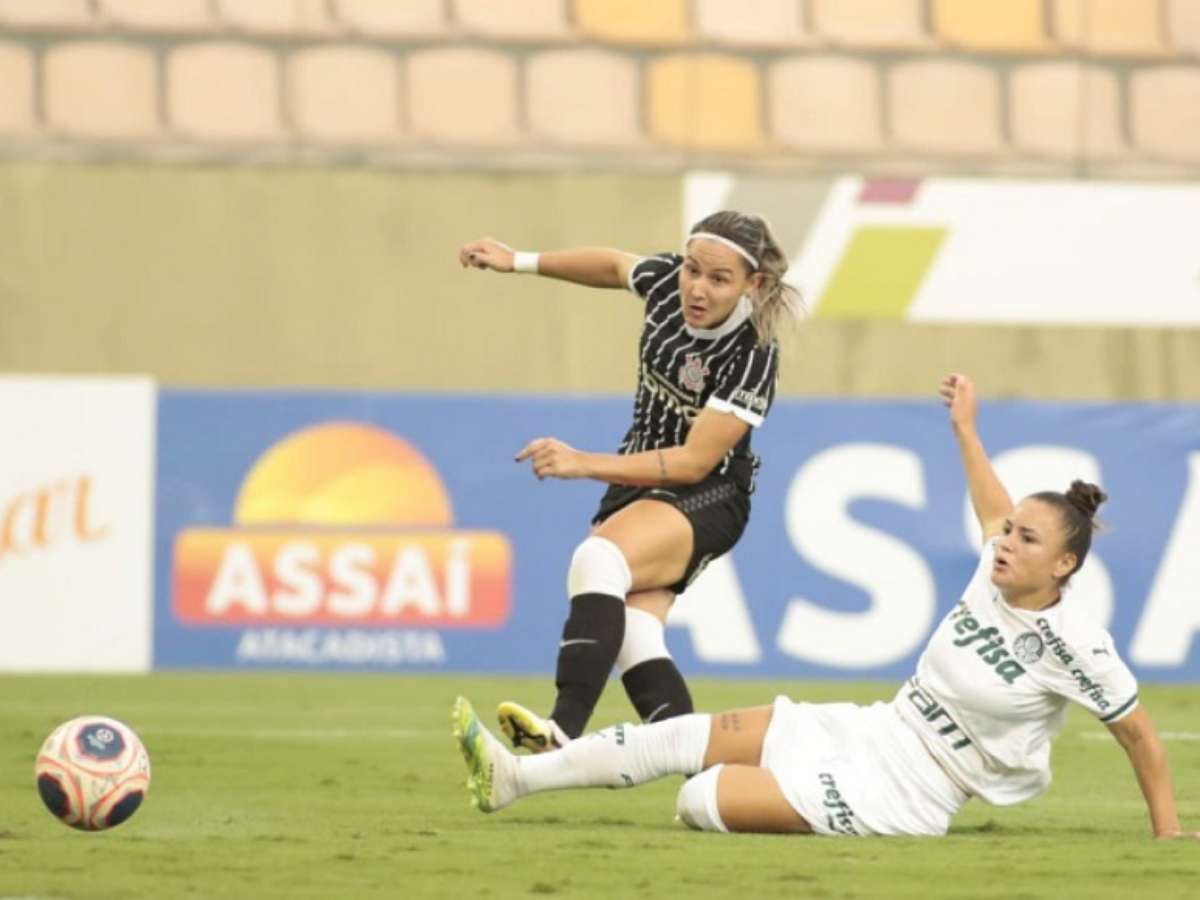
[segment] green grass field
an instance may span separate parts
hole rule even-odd
[[[1046,795],[1024,806],[998,810],[973,800],[943,839],[842,839],[696,834],[672,821],[677,778],[630,790],[543,794],[487,817],[470,808],[463,785],[466,770],[450,737],[447,712],[454,697],[463,692],[484,712],[506,697],[540,705],[550,700],[550,679],[379,676],[162,674],[144,678],[0,677],[0,898],[343,898],[667,897],[815,897],[1193,898],[1200,895],[1200,843],[1151,841],[1143,804],[1124,755],[1103,728],[1077,709],[1055,747],[1055,784]],[[109,833],[81,834],[61,825],[42,808],[32,777],[33,758],[42,738],[59,722],[85,712],[121,717],[139,732],[150,750],[154,781],[147,801],[133,819]],[[1185,827],[1200,829],[1200,688],[1146,688],[1142,695],[1168,742]],[[698,706],[711,710],[764,703],[779,691],[807,699],[868,701],[891,695],[890,685],[699,681],[694,685]],[[629,718],[626,701],[614,682],[593,722],[600,725]]]

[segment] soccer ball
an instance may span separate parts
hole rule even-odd
[[[56,728],[43,742],[35,764],[35,773],[39,795],[52,814],[69,826],[83,830],[101,830],[115,826],[128,819],[140,806],[148,790],[151,776],[148,754],[139,738],[128,726],[116,720],[100,716],[83,716],[66,722]]]

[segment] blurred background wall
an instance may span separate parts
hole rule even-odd
[[[0,370],[39,372],[146,372],[171,385],[281,385],[614,392],[632,387],[638,314],[629,298],[528,279],[461,272],[454,258],[459,243],[488,233],[527,250],[597,243],[646,253],[677,245],[686,223],[687,173],[715,169],[741,178],[737,201],[770,213],[785,246],[799,248],[836,175],[958,176],[1179,184],[1200,175],[1200,0],[192,0],[0,0]],[[968,368],[996,394],[1093,399],[1200,399],[1200,330],[1158,325],[924,323],[882,316],[815,317],[790,338],[782,385],[785,394],[923,395],[946,368]]]

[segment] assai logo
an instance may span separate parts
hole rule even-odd
[[[7,496],[0,496],[0,564],[8,557],[18,558],[68,542],[89,543],[107,537],[110,526],[98,522],[93,507],[93,478],[87,474],[64,478]]]
[[[121,735],[104,723],[95,723],[84,726],[79,732],[77,738],[79,750],[82,756],[98,760],[109,760],[118,757],[124,750],[125,744]]]
[[[360,627],[365,626],[498,627],[510,612],[511,547],[503,534],[454,528],[451,504],[438,472],[416,448],[390,432],[362,423],[338,422],[318,425],[291,434],[268,449],[245,476],[235,504],[233,528],[192,528],[179,533],[174,546],[173,610],[182,621],[195,624],[242,626],[276,625]]]

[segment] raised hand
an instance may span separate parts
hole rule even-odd
[[[974,428],[977,414],[977,402],[974,385],[970,378],[963,374],[951,373],[942,380],[938,392],[941,402],[949,409],[951,423],[958,428]]]
[[[533,472],[539,480],[549,477],[568,479],[587,477],[584,464],[584,454],[561,441],[554,438],[542,437],[529,442],[515,457],[516,463],[531,459]]]
[[[508,273],[513,271],[513,264],[514,252],[512,248],[501,242],[491,238],[483,238],[464,245],[459,252],[459,261],[464,268],[469,267],[485,270],[490,269],[495,271]]]

